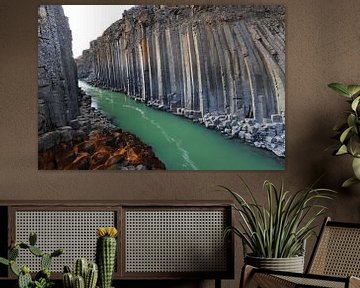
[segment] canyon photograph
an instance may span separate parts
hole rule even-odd
[[[114,170],[129,171],[152,170],[285,170],[285,7],[277,5],[39,5],[38,13],[38,170]]]

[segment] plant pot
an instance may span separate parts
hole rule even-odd
[[[245,264],[253,266],[259,268],[272,270],[277,271],[295,272],[299,273],[303,273],[304,271],[304,256],[298,256],[286,258],[269,258],[257,257],[249,255],[246,255],[245,260]]]

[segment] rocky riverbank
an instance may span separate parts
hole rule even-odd
[[[165,165],[156,157],[151,147],[143,143],[134,135],[128,132],[123,131],[112,124],[110,120],[98,110],[91,106],[91,97],[80,90],[80,115],[69,122],[70,126],[64,126],[50,132],[43,133],[38,139],[38,169],[52,170],[57,169],[71,170],[75,169],[84,170],[149,170],[165,169]]]
[[[260,124],[254,119],[248,118],[240,119],[238,115],[220,115],[217,113],[208,113],[202,118],[195,118],[193,121],[203,124],[206,128],[218,130],[228,138],[238,138],[244,142],[259,148],[265,149],[273,152],[277,156],[283,158],[285,157],[285,125],[283,119],[280,115],[274,115],[270,121]]]
[[[285,158],[285,117],[281,115],[275,114],[271,115],[271,118],[263,120],[263,123],[259,123],[255,118],[245,118],[238,114],[223,114],[216,112],[206,113],[203,117],[199,111],[189,110],[182,108],[172,109],[171,107],[161,104],[158,100],[145,101],[142,98],[129,95],[128,96],[136,101],[141,102],[148,106],[161,111],[173,113],[175,115],[187,118],[194,122],[203,125],[208,129],[212,129],[218,131],[226,137],[233,139],[239,139],[243,142],[253,146],[273,152],[277,156],[281,158]],[[113,91],[117,91],[117,89],[107,87],[107,86],[96,81],[92,78],[87,78],[82,80],[91,85],[105,89],[109,89]]]
[[[207,113],[202,117],[200,111],[188,110],[184,108],[177,108],[176,111],[156,101],[149,101],[145,104],[158,110],[165,111],[190,119],[195,123],[199,123],[203,125],[207,128],[216,130],[228,138],[237,138],[244,142],[253,146],[271,151],[278,157],[285,158],[285,121],[284,116],[276,114],[271,115],[271,119],[264,119],[263,123],[259,123],[255,118],[244,118],[239,114],[223,114],[216,112]],[[142,101],[139,97],[134,100]]]

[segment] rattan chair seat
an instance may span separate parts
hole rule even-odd
[[[263,288],[282,287],[308,287],[343,288],[351,288],[360,287],[360,224],[356,223],[333,222],[330,218],[326,218],[323,225],[308,267],[305,274],[281,272],[261,269],[257,269],[248,265],[244,267],[240,285],[244,288],[249,287]]]

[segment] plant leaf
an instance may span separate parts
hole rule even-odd
[[[351,154],[355,157],[359,157],[360,155],[360,139],[358,135],[357,134],[353,134],[355,135],[352,135],[349,141],[348,145],[348,149]]]
[[[360,100],[360,96],[356,97],[352,102],[351,107],[353,111],[356,111]]]
[[[348,150],[346,145],[342,145],[338,150],[336,153],[336,155],[343,155],[348,153]]]
[[[360,158],[354,157],[352,164],[352,166],[354,173],[356,177],[356,178],[360,180]]]
[[[346,139],[348,135],[352,128],[353,127],[349,127],[341,134],[340,139],[341,143],[345,143],[344,142]]]
[[[358,94],[359,92],[360,94],[360,85],[348,85],[347,88],[348,91],[350,96],[353,96]]]
[[[347,119],[347,123],[349,127],[354,126],[355,126],[356,122],[356,116],[352,113],[350,113]]]
[[[5,265],[9,265],[9,260],[5,258],[1,257],[0,258],[0,263]]]
[[[346,85],[339,83],[330,83],[332,84],[328,84],[328,87],[332,89],[343,96],[350,98],[351,97],[347,87]]]
[[[343,188],[347,188],[353,185],[360,183],[360,180],[355,177],[351,177],[353,178],[350,178],[343,182],[342,186]]]

